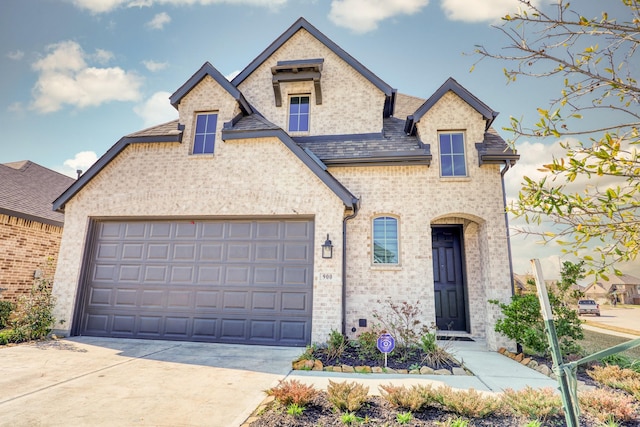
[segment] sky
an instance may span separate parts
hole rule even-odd
[[[124,135],[177,118],[177,113],[167,98],[208,61],[229,79],[239,72],[302,15],[308,21],[399,92],[427,99],[450,76],[500,114],[493,125],[506,140],[513,136],[501,129],[509,124],[509,116],[535,121],[537,107],[546,106],[560,89],[540,79],[508,85],[503,73],[504,63],[485,60],[474,66],[480,57],[473,54],[476,44],[498,50],[508,42],[492,25],[499,24],[501,17],[517,9],[517,0],[81,0],[1,0],[0,11],[0,125],[5,135],[0,144],[0,163],[28,160],[74,177],[77,169],[85,170]],[[522,159],[505,177],[508,200],[516,199],[523,175],[538,176],[537,168],[561,153],[558,141],[544,142],[519,140],[516,147]],[[530,258],[540,258],[545,278],[556,278],[562,261],[575,259],[561,256],[559,247],[537,243],[537,237],[511,236],[515,274],[531,272]],[[600,0],[582,0],[581,5],[594,16],[599,14]],[[640,277],[640,262],[622,266],[623,272]],[[606,2],[611,9],[619,2]]]

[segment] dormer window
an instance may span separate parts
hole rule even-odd
[[[289,132],[309,132],[309,118],[310,96],[308,95],[290,96],[289,119]]]
[[[440,164],[442,177],[467,177],[466,167],[464,135],[460,132],[454,132],[450,133],[439,133]]]
[[[271,68],[273,89],[274,89],[275,105],[278,107],[282,106],[282,96],[280,87],[282,83],[300,82],[309,81],[313,82],[315,97],[315,101],[316,105],[322,105],[321,74],[324,59],[320,58],[318,59],[310,59],[286,61],[278,61],[276,65]]]
[[[213,154],[214,152],[215,139],[217,123],[217,113],[208,113],[204,114],[198,114],[196,117],[196,126],[194,136],[194,141],[192,154]]]

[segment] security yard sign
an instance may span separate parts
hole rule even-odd
[[[383,333],[378,337],[377,342],[377,348],[384,354],[385,362],[385,369],[387,366],[387,355],[394,350],[395,346],[395,339],[391,335],[387,333]]]

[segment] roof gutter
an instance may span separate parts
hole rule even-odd
[[[505,159],[505,167],[500,171],[503,196],[503,205],[505,210],[504,214],[506,230],[507,240],[508,257],[509,261],[510,280],[511,294],[515,295],[514,276],[513,267],[511,246],[510,235],[510,229],[509,224],[508,213],[506,209],[506,199],[505,182],[504,177],[507,172],[512,166],[512,162],[508,159]]]
[[[342,254],[342,292],[341,315],[342,319],[341,332],[343,336],[346,336],[346,288],[347,282],[346,278],[347,264],[347,221],[356,217],[359,211],[360,201],[359,199],[354,199],[353,208],[353,214],[346,216],[343,220],[343,231]]]

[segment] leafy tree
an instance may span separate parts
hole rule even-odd
[[[514,133],[514,143],[519,138],[559,138],[565,155],[543,166],[544,177],[538,181],[525,176],[518,200],[509,207],[510,211],[531,225],[539,225],[545,221],[551,221],[556,231],[536,232],[529,229],[524,232],[541,235],[545,242],[554,240],[564,246],[564,251],[586,260],[591,269],[586,274],[599,274],[605,277],[607,269],[622,274],[614,267],[617,263],[635,260],[640,250],[640,156],[636,148],[640,142],[640,89],[637,83],[640,60],[636,55],[640,42],[640,3],[636,0],[619,0],[615,2],[595,2],[595,6],[609,9],[592,18],[586,10],[593,2],[570,2],[562,0],[538,7],[529,1],[520,0],[521,8],[517,13],[503,17],[503,23],[495,27],[506,37],[508,45],[498,52],[494,52],[481,45],[475,49],[481,60],[489,58],[507,62],[504,73],[509,83],[515,83],[520,76],[544,79],[550,86],[557,85],[557,93],[545,108],[538,108],[538,122],[527,124],[512,116],[510,127],[504,129]],[[582,191],[573,191],[569,185],[577,179],[589,182]],[[594,250],[596,256],[584,255],[586,249]]]
[[[538,297],[534,292],[528,294],[512,296],[512,301],[508,304],[502,303],[496,300],[490,300],[490,302],[499,306],[504,316],[496,322],[495,330],[499,332],[537,354],[548,355],[550,350],[545,331],[545,326]],[[561,351],[563,355],[580,353],[581,349],[577,341],[584,338],[580,320],[576,310],[575,299],[577,295],[573,292],[573,287],[583,276],[584,271],[582,263],[574,264],[568,261],[563,263],[560,281],[556,283],[555,289],[547,288],[550,305],[554,316],[554,323]],[[533,279],[529,279],[530,285],[535,286]]]

